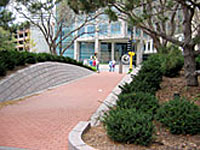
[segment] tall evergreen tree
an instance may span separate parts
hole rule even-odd
[[[0,50],[13,50],[15,47],[14,41],[11,33],[12,32],[12,28],[10,24],[14,19],[12,16],[12,13],[7,10],[6,7],[9,3],[10,0],[1,0],[0,3]]]
[[[1,27],[6,30],[9,30],[10,28],[9,23],[11,23],[14,19],[13,15],[12,17],[12,12],[11,12],[6,9],[6,7],[9,3],[10,0],[1,0],[0,3],[0,27]]]

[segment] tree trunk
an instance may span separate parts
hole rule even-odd
[[[187,85],[190,86],[198,86],[198,79],[196,73],[195,75],[196,68],[196,64],[195,60],[194,51],[191,49],[195,47],[193,47],[185,46],[184,49],[184,69],[185,77],[187,81]]]
[[[183,10],[183,14],[184,18],[183,25],[184,43],[183,49],[184,51],[184,69],[185,77],[187,81],[187,85],[190,86],[198,86],[198,79],[196,73],[195,74],[196,68],[196,64],[195,60],[194,49],[195,45],[193,44],[191,44],[192,38],[192,19],[194,15],[194,9],[193,9],[189,7],[185,4],[186,5],[182,5]]]
[[[151,36],[153,40],[154,47],[156,48],[158,54],[159,52],[160,54],[160,49],[162,46],[162,45],[159,38],[155,36]]]
[[[144,47],[143,42],[141,39],[138,44],[137,51],[136,60],[136,64],[137,66],[141,65],[141,64],[143,60],[143,45]]]
[[[52,54],[57,55],[56,46],[54,43],[52,46]]]

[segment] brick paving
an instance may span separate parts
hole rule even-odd
[[[6,146],[10,147],[23,148],[31,150],[67,150],[67,140],[68,134],[76,124],[80,121],[87,121],[90,117],[96,110],[101,103],[98,101],[103,101],[109,94],[116,85],[120,82],[124,75],[112,72],[102,72],[98,74],[94,74],[71,83],[63,85],[54,89],[46,91],[38,95],[27,98],[23,101],[16,104],[5,107],[0,110],[0,146]]]

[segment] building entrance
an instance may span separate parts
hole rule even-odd
[[[122,55],[126,53],[127,51],[127,43],[115,43],[114,56],[115,61],[119,62],[120,59]]]

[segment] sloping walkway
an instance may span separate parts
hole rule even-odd
[[[80,121],[87,121],[90,117],[96,110],[101,103],[98,101],[103,101],[109,94],[116,85],[120,82],[124,75],[116,73],[110,72],[102,72],[99,74],[94,74],[71,83],[63,85],[54,89],[46,91],[38,95],[33,96],[25,99],[17,104],[8,106],[0,110],[0,146],[4,146],[20,148],[25,148],[31,150],[67,150],[67,140],[68,134],[73,127]]]

